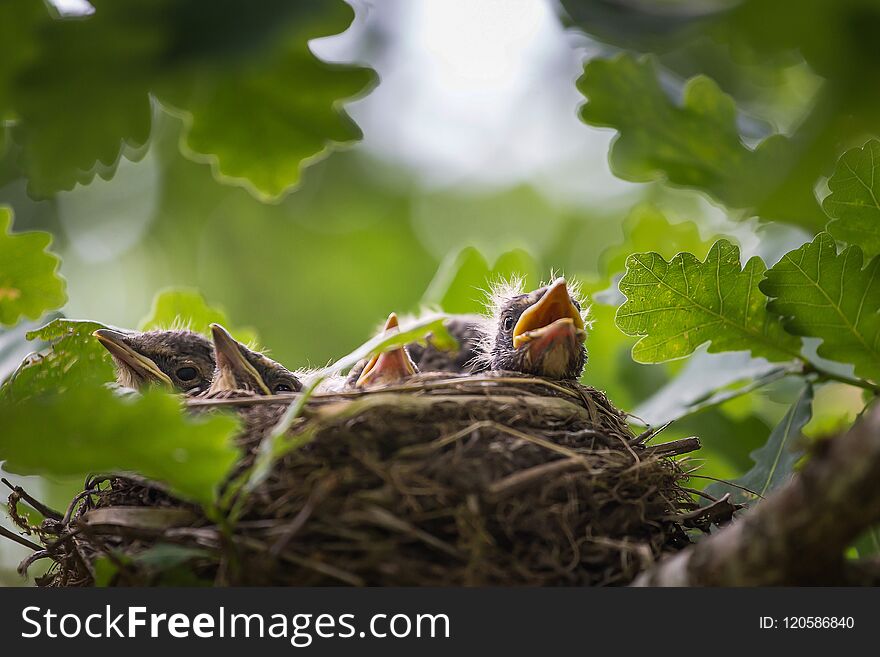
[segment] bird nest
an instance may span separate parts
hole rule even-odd
[[[648,431],[637,437],[603,393],[589,387],[507,375],[454,377],[428,376],[380,391],[312,396],[289,432],[309,438],[279,459],[252,490],[235,501],[235,522],[173,498],[157,484],[135,478],[92,477],[61,520],[46,520],[40,530],[48,555],[54,562],[39,584],[55,586],[89,585],[106,580],[104,565],[114,564],[109,582],[116,585],[187,583],[193,578],[221,585],[613,585],[626,584],[660,556],[688,545],[686,527],[704,527],[708,521],[681,486],[685,473],[672,456],[698,448],[696,439],[650,446]],[[190,401],[191,407],[233,406],[245,416],[245,428],[238,440],[243,453],[239,471],[251,464],[272,427],[288,406],[277,398]]]

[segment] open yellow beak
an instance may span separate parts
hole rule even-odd
[[[154,361],[135,350],[128,342],[128,336],[124,333],[110,329],[98,329],[92,334],[108,351],[115,358],[124,365],[128,367],[145,380],[156,382],[172,387],[174,382],[158,367]]]
[[[215,352],[215,356],[217,368],[214,378],[207,394],[244,388],[243,382],[251,382],[257,393],[270,395],[271,392],[262,377],[245,357],[239,344],[224,327],[215,323],[210,325]]]
[[[564,278],[558,278],[549,287],[539,301],[530,307],[523,313],[514,327],[513,336],[513,345],[516,349],[532,341],[538,339],[554,325],[558,323],[566,325],[570,324],[575,336],[578,341],[583,342],[586,337],[583,320],[579,309],[573,304]]]
[[[368,362],[355,384],[359,388],[382,384],[390,384],[407,378],[416,372],[415,366],[402,345],[392,350],[375,355]],[[399,331],[399,322],[395,313],[391,313],[388,318],[384,327],[384,335]]]

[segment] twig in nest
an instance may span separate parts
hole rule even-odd
[[[674,420],[671,420],[655,427],[650,426],[636,437],[636,442],[643,443],[655,437],[664,431],[673,424]]]
[[[578,461],[583,465],[588,466],[588,461],[583,456],[572,450],[539,437],[528,434],[491,420],[483,420],[472,424],[461,430],[440,438],[428,444],[406,449],[399,451],[402,456],[418,453],[434,451],[473,433],[479,429],[488,428],[537,445],[549,450]]]
[[[336,476],[332,475],[320,481],[319,481],[310,494],[305,504],[300,511],[293,519],[290,524],[283,528],[283,532],[269,550],[270,554],[277,557],[285,548],[288,543],[305,523],[319,503],[336,488],[338,481]]]
[[[43,547],[1,526],[0,527],[0,535],[21,545],[36,551],[41,551]]]
[[[693,478],[704,479],[717,482],[737,489],[755,496],[757,499],[764,499],[764,497],[758,492],[751,489],[727,480],[707,475],[694,474],[692,471],[687,473],[687,478]]]
[[[497,501],[526,488],[536,481],[547,477],[551,477],[584,467],[582,460],[575,458],[569,458],[539,465],[517,472],[491,484],[487,491],[490,498]]]
[[[743,508],[743,504],[736,504],[730,501],[730,494],[726,494],[721,498],[714,501],[710,504],[686,513],[677,514],[674,518],[686,527],[699,529],[708,533],[711,525],[721,526],[730,522],[733,518],[735,512]]]
[[[675,456],[695,451],[701,449],[701,443],[698,437],[694,436],[652,446],[646,448],[643,454],[649,456]]]
[[[79,502],[91,495],[99,493],[99,489],[96,488],[92,489],[88,489],[80,492],[72,499],[63,517],[62,522],[64,524],[68,524],[70,523],[77,508]]]
[[[60,521],[63,517],[61,513],[52,509],[30,495],[20,486],[14,485],[5,478],[0,478],[3,483],[45,517],[51,519]]]

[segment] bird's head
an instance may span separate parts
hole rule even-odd
[[[296,376],[282,365],[260,353],[252,350],[235,340],[226,329],[218,324],[211,324],[216,366],[212,382],[207,394],[230,391],[250,391],[260,395],[266,395],[300,391],[303,385]]]
[[[207,389],[211,382],[215,365],[211,342],[199,334],[184,330],[156,330],[144,332],[126,332],[110,329],[99,329],[92,334],[110,353],[116,366],[117,381],[120,385],[140,390],[151,384],[161,384],[177,391],[197,395]]]
[[[360,363],[354,367],[348,378],[346,387],[350,388],[361,389],[393,384],[406,379],[417,373],[417,369],[410,357],[405,346],[403,345],[376,355]],[[399,322],[395,313],[391,313],[386,322],[383,329],[383,335],[399,332]]]
[[[492,369],[518,372],[556,379],[576,379],[580,377],[587,359],[587,352],[584,343],[586,336],[584,314],[579,301],[573,297],[564,278],[558,278],[550,284],[528,293],[497,290],[493,317],[486,346],[486,356]]]

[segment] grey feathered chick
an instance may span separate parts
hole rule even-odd
[[[141,390],[152,384],[164,385],[174,390],[192,395],[204,392],[210,384],[215,366],[211,342],[199,334],[186,330],[155,330],[144,332],[127,332],[111,329],[99,329],[92,334],[110,353],[116,367],[117,383],[125,387]]]
[[[301,391],[303,386],[299,378],[281,364],[256,351],[250,349],[234,339],[226,329],[218,324],[211,324],[216,366],[210,387],[205,394],[209,396],[238,391],[245,391],[260,395],[278,394]]]
[[[481,347],[483,353],[480,359],[492,369],[516,372],[562,380],[579,379],[587,360],[585,321],[585,314],[580,301],[571,294],[564,278],[558,279],[529,293],[522,293],[521,283],[497,287],[493,294],[493,308],[492,319]]]

